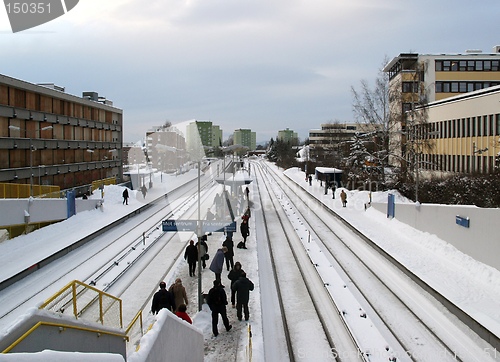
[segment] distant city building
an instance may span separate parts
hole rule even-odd
[[[249,129],[238,129],[234,131],[233,137],[233,141],[235,145],[241,145],[249,148],[250,151],[256,149],[256,132],[253,132]]]
[[[99,97],[94,91],[92,100],[85,96],[79,97],[65,93],[64,88],[51,84],[37,85],[0,74],[0,182],[51,185],[59,186],[62,190],[90,184],[96,180],[113,177],[122,182],[122,138],[123,110],[107,105],[104,97]]]
[[[163,172],[172,173],[180,169],[180,167],[187,161],[186,148],[186,142],[182,133],[176,128],[176,127],[170,126],[172,127],[154,127],[146,132],[146,145],[147,155],[152,166],[153,167]]]
[[[348,150],[350,144],[354,140],[356,132],[360,135],[372,133],[374,138],[379,129],[378,125],[369,124],[347,123],[328,123],[326,124],[321,124],[321,129],[314,129],[309,131],[309,157],[323,163],[331,166],[340,167],[344,151]],[[368,142],[372,138],[367,138]]]
[[[199,150],[201,144],[201,150],[203,153],[206,152],[206,148],[209,148],[219,146],[222,144],[222,131],[219,126],[213,125],[211,121],[196,121],[189,123],[186,129],[187,134],[186,135],[187,151],[192,155]]]
[[[285,142],[289,142],[293,140],[298,140],[298,134],[292,130],[291,130],[288,128],[284,129],[286,130],[282,130],[278,131],[277,141],[278,140],[280,140]]]

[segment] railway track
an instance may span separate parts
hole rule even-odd
[[[319,288],[308,287],[310,296],[320,318],[320,322],[325,333],[331,355],[343,360],[356,354],[362,359],[371,361],[380,356],[388,360],[422,360],[478,361],[493,360],[484,354],[485,345],[476,342],[465,326],[456,326],[462,322],[448,316],[427,293],[400,271],[401,266],[396,266],[377,250],[371,247],[357,230],[349,230],[350,226],[336,220],[337,216],[331,211],[325,212],[319,201],[312,201],[309,195],[299,189],[287,186],[284,181],[269,169],[259,174],[266,179],[264,184],[276,209],[286,210],[286,216],[280,216],[280,225],[287,230],[294,230],[296,235],[302,235],[301,245],[293,241],[298,237],[286,234],[288,248],[294,250],[294,259],[300,267],[302,276],[310,285],[312,280],[330,293],[328,297],[323,296]],[[357,313],[348,310],[342,303],[346,298],[334,285],[343,284],[343,289],[351,289],[358,300]],[[367,328],[359,325],[360,315],[365,321],[370,320],[383,338],[373,345],[375,330],[371,330],[367,339]],[[342,323],[332,323],[331,310],[335,310],[341,317]],[[343,280],[332,282],[331,269],[337,269],[336,274]],[[286,318],[286,298],[281,298],[283,310]],[[339,336],[339,328],[346,329],[346,337]],[[288,349],[297,354],[291,339]],[[311,265],[316,269],[316,276],[310,273]],[[308,260],[303,259],[303,254],[309,254]],[[292,227],[284,226],[290,220]],[[330,300],[330,308],[324,300]],[[317,204],[311,208],[311,201]],[[349,338],[353,346],[349,347]],[[320,251],[314,253],[315,247]]]

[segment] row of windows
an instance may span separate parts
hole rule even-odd
[[[475,82],[467,81],[437,81],[435,84],[435,93],[464,93],[482,89],[498,85],[500,84],[500,82],[495,82],[489,81],[481,82],[473,81]]]
[[[490,136],[496,136],[500,135],[500,114],[490,114],[492,115],[487,115],[435,122],[423,125],[416,126],[417,138],[419,139],[456,138]]]
[[[500,60],[435,60],[435,70],[438,71],[500,71]]]
[[[451,155],[424,154],[420,163],[423,169],[439,171],[459,172],[468,173],[474,172],[485,173],[489,173],[493,171],[495,166],[495,156],[481,156]]]

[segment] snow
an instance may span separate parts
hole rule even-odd
[[[416,230],[371,208],[364,209],[370,199],[374,202],[387,202],[387,192],[346,191],[348,195],[348,207],[342,209],[339,198],[332,199],[330,194],[324,196],[324,189],[315,180],[312,187],[305,180],[305,174],[296,168],[284,171],[288,177],[320,200],[401,262],[465,311],[482,322],[500,336],[500,272],[465,255],[449,244],[433,235]],[[122,186],[105,186],[103,209],[82,212],[65,221],[49,226],[29,234],[0,243],[0,278],[4,280],[20,271],[23,265],[31,265],[63,247],[125,215],[145,202],[141,194],[131,190],[128,207],[122,205]],[[192,318],[194,327],[202,331],[205,339],[205,361],[215,361],[227,359],[242,360],[248,356],[248,327],[252,329],[253,360],[265,360],[264,347],[273,345],[273,341],[264,340],[262,330],[269,321],[263,319],[265,314],[263,310],[270,301],[262,300],[259,268],[263,268],[262,263],[257,257],[258,248],[255,237],[256,218],[252,216],[250,236],[247,241],[248,250],[235,249],[235,262],[240,261],[249,278],[255,283],[255,289],[250,295],[250,323],[236,321],[234,310],[228,305],[228,315],[234,329],[227,333],[219,322],[219,336],[215,338],[211,336],[211,315],[206,304],[200,313],[190,304],[188,311]],[[152,193],[160,193],[177,187],[196,177],[198,172],[194,170],[179,176],[163,176],[164,184],[151,190]],[[177,275],[187,275],[187,266],[184,260],[178,260],[173,272],[165,277],[168,285]],[[81,360],[75,355],[62,358],[55,356],[56,352],[45,351],[40,353],[40,360]],[[203,286],[206,294],[213,278],[208,268],[203,271]],[[141,291],[139,285],[129,301],[125,293],[124,305],[152,292]],[[196,279],[183,276],[186,288],[195,291]],[[212,257],[217,248],[214,244],[222,240],[211,240],[209,253]],[[222,281],[230,298],[229,284],[224,271]],[[395,192],[396,203],[410,202]],[[315,335],[314,326],[304,325],[300,328],[311,328],[311,336]],[[148,315],[144,326],[153,321],[155,317]],[[0,326],[6,330],[12,326],[1,322]],[[91,198],[99,198],[101,193],[97,192]],[[116,361],[115,357],[110,357],[104,361]],[[155,185],[159,184],[159,175],[155,180]],[[294,323],[300,324],[302,320],[298,319]],[[23,263],[17,263],[22,256]],[[17,361],[24,361],[21,355]],[[251,193],[257,191],[251,187]]]

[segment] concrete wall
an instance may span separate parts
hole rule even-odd
[[[471,206],[425,204],[404,204],[396,203],[395,208],[395,218],[400,221],[419,230],[430,233],[451,244],[459,250],[477,260],[500,270],[500,235],[496,222],[500,222],[500,209],[488,209]],[[456,216],[469,217],[469,227],[460,226],[456,222]],[[372,207],[386,214],[387,210],[387,203],[372,203]]]
[[[63,220],[67,218],[67,199],[36,199],[0,199],[0,226],[4,226],[17,225],[26,223],[25,217],[26,213],[29,214],[29,223],[47,222]],[[76,213],[93,209],[100,203],[100,200],[94,199],[82,200],[84,199],[76,199]]]
[[[162,362],[166,361],[189,362],[202,362],[204,359],[204,340],[202,332],[193,326],[185,322],[175,315],[164,309],[158,314],[158,318],[153,327],[140,339],[140,349],[127,358],[127,362]]]

